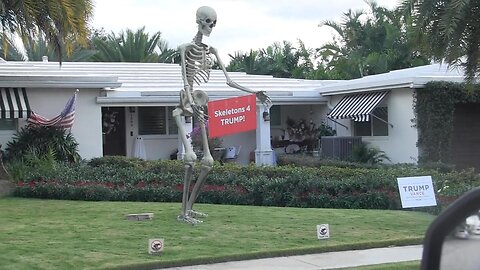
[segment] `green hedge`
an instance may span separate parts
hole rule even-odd
[[[419,136],[417,144],[420,150],[419,162],[435,162],[450,163],[451,161],[453,128],[455,107],[456,104],[475,103],[480,103],[480,84],[469,84],[440,81],[438,82],[428,82],[423,89],[416,89],[415,94],[415,102],[414,109],[416,117],[414,122],[419,131],[417,136]]]
[[[466,191],[480,184],[480,177],[474,171],[452,172],[443,172],[433,169],[418,168],[410,165],[365,168],[353,167],[322,166],[317,168],[292,166],[265,167],[241,166],[230,164],[221,165],[217,163],[209,175],[198,200],[203,203],[250,205],[304,207],[379,209],[401,209],[396,177],[431,175],[436,189],[443,189],[438,195],[439,203],[444,206]],[[184,167],[181,161],[146,161],[114,157],[92,159],[89,163],[59,165],[53,166],[51,170],[36,168],[30,168],[24,179],[18,182],[14,196],[50,199],[87,200],[180,202],[182,197]]]

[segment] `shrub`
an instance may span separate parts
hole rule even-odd
[[[44,127],[28,126],[22,128],[13,138],[13,140],[7,143],[7,147],[5,150],[4,156],[7,161],[18,160],[22,160],[25,156],[33,154],[38,157],[43,157],[49,153],[53,153],[55,160],[65,162],[78,162],[81,158],[78,152],[78,144],[72,134],[61,128],[51,127]]]
[[[304,154],[300,153],[301,154],[286,154],[277,156],[277,164],[281,166],[291,165],[300,166],[313,167],[328,166],[332,166],[344,168],[371,168],[378,167],[379,164],[362,163],[332,159],[325,159]]]
[[[431,175],[434,180],[435,188],[440,190],[437,195],[440,207],[428,210],[436,213],[466,191],[480,184],[480,177],[473,171],[450,172],[446,173],[433,169],[419,168],[411,165],[366,167],[342,167],[323,165],[319,167],[282,166],[274,167],[240,166],[233,164],[225,164],[225,166],[216,166],[209,175],[197,201],[205,203],[300,207],[345,208],[380,209],[401,209],[396,177]],[[32,170],[18,183],[14,194],[17,196],[56,199],[90,200],[141,201],[180,202],[182,197],[184,169],[183,163],[178,161],[145,161],[115,157],[105,157],[83,163],[71,164],[57,164],[53,172],[44,172],[42,176],[38,170]],[[196,170],[195,177],[199,175]]]
[[[362,143],[353,147],[351,160],[354,162],[365,163],[374,165],[375,164],[379,164],[383,162],[384,160],[388,160],[390,161],[389,157],[385,154],[385,152],[376,148],[372,147],[371,147],[366,143],[362,142]]]
[[[123,156],[106,156],[104,157],[98,158],[94,158],[89,161],[88,160],[88,165],[93,167],[108,166],[112,166],[120,168],[130,168],[141,167],[142,165],[143,160],[142,159],[134,158],[128,158],[128,159]]]
[[[51,148],[47,152],[40,156],[33,149],[25,154],[22,159],[16,159],[12,160],[6,164],[6,170],[9,174],[10,178],[15,181],[20,181],[23,179],[34,176],[39,178],[44,177],[50,177],[51,175],[55,175],[56,169],[58,167],[58,163],[55,159],[55,154]]]

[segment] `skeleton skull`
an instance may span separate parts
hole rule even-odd
[[[206,6],[202,6],[197,10],[196,15],[196,21],[198,25],[198,30],[204,35],[208,37],[212,31],[213,27],[215,27],[217,20],[217,15],[214,9],[210,7]]]

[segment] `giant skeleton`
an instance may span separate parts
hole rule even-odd
[[[173,112],[173,116],[179,129],[179,134],[185,149],[184,161],[185,171],[181,214],[176,219],[192,224],[196,224],[201,221],[196,218],[206,216],[206,214],[194,211],[192,207],[207,176],[213,166],[214,160],[209,150],[206,127],[207,116],[205,114],[205,109],[208,101],[208,97],[206,93],[200,90],[193,90],[194,83],[199,84],[208,82],[213,62],[212,56],[215,57],[219,66],[225,75],[228,86],[250,93],[255,93],[260,102],[264,104],[267,112],[272,105],[271,101],[264,91],[254,91],[242,86],[231,80],[215,48],[202,43],[202,36],[209,36],[218,19],[215,10],[210,7],[204,6],[198,9],[196,13],[196,22],[198,25],[198,31],[192,42],[181,45],[179,48],[181,59],[181,67],[184,86],[180,93],[180,103]],[[192,182],[194,166],[197,158],[182,123],[182,116],[187,117],[194,117],[198,122],[200,127],[202,139],[203,157],[200,162],[201,169],[193,188],[190,192],[190,186]]]

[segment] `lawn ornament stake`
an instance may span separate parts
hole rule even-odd
[[[254,91],[238,84],[230,79],[216,49],[201,42],[204,35],[209,36],[217,22],[217,15],[214,9],[210,7],[204,6],[198,9],[196,13],[196,22],[198,25],[198,31],[192,42],[181,45],[179,48],[181,59],[181,68],[184,87],[180,92],[180,103],[173,112],[173,116],[176,122],[182,142],[185,148],[184,163],[185,171],[181,214],[176,219],[194,225],[202,221],[196,218],[208,216],[206,214],[194,211],[192,207],[208,174],[212,169],[214,161],[209,149],[206,127],[207,118],[206,111],[208,96],[204,91],[198,90],[193,90],[194,83],[198,85],[208,82],[213,62],[213,56],[215,57],[219,66],[223,72],[226,78],[226,84],[231,87],[250,93],[255,93],[260,102],[266,106],[266,112],[270,108],[272,104],[270,99],[264,91]],[[192,190],[190,192],[190,186],[192,182],[194,166],[197,158],[190,141],[189,141],[181,120],[181,116],[190,117],[194,117],[198,122],[201,132],[203,152],[203,157],[200,162],[201,170]]]

